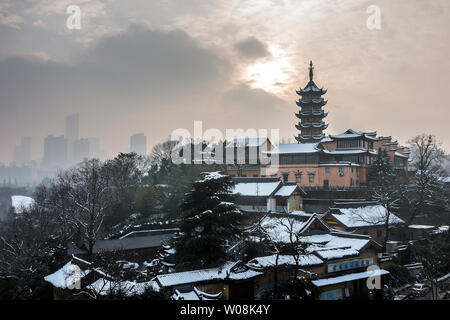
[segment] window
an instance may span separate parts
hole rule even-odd
[[[315,174],[313,173],[308,173],[309,181],[309,183],[313,183],[314,182],[314,178]]]
[[[280,155],[279,159],[279,163],[282,164],[314,164],[319,163],[319,156],[317,155],[294,154],[293,154],[283,154],[285,155]]]
[[[350,186],[353,187],[354,186],[354,182],[353,178],[350,178]]]
[[[342,156],[342,161],[346,161],[356,163],[361,163],[365,160],[363,158],[357,155],[345,155],[347,156]]]
[[[377,230],[376,235],[377,233],[377,237],[381,237],[382,235],[382,230]]]
[[[324,187],[327,188],[329,187],[329,180],[324,180],[323,183]]]
[[[339,174],[340,176],[344,176],[344,169],[345,168],[341,167],[339,169]]]
[[[298,171],[295,173],[296,181],[299,182],[300,182],[302,174],[300,171]]]
[[[283,173],[282,176],[283,176],[283,180],[284,182],[288,182],[289,177],[289,173]]]
[[[337,143],[337,147],[340,148],[352,148],[359,147],[360,145],[360,141],[358,140],[338,140]]]
[[[331,169],[329,168],[325,168],[325,173],[330,173],[331,171]]]
[[[253,177],[258,177],[258,174],[253,174]]]

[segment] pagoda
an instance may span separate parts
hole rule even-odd
[[[323,120],[327,115],[322,108],[328,102],[321,97],[328,91],[317,87],[313,80],[313,70],[314,68],[311,60],[309,70],[309,80],[308,85],[296,93],[301,97],[296,103],[300,108],[300,112],[296,113],[296,117],[300,120],[296,126],[296,128],[301,132],[295,138],[298,143],[316,143],[321,141],[324,137],[323,131],[329,126]]]

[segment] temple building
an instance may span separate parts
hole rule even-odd
[[[349,129],[340,134],[325,136],[324,131],[328,125],[323,121],[327,115],[322,108],[328,102],[321,97],[328,91],[317,87],[313,80],[314,68],[311,60],[309,70],[309,82],[305,87],[297,92],[301,97],[297,103],[301,110],[295,116],[301,120],[295,127],[301,132],[295,137],[298,143],[280,144],[275,147],[265,138],[254,139],[249,141],[256,141],[258,158],[265,161],[253,161],[245,152],[245,161],[238,165],[227,165],[228,172],[231,176],[240,177],[280,177],[283,183],[296,183],[303,188],[357,188],[367,184],[368,170],[380,150],[385,150],[395,168],[404,171],[406,175],[408,171],[409,148],[400,145],[390,136],[377,136],[377,132],[366,132]],[[235,147],[231,143],[229,147]]]
[[[308,85],[296,93],[302,97],[295,103],[300,107],[300,111],[294,115],[301,121],[295,126],[300,132],[295,139],[300,143],[309,143],[320,142],[324,137],[323,129],[324,130],[329,126],[323,120],[327,115],[322,108],[328,103],[322,96],[328,91],[317,87],[313,80],[313,65],[311,60],[309,70],[309,79]]]
[[[377,137],[375,132],[361,132],[350,129],[341,134],[327,136],[317,143],[281,144],[273,150],[267,152],[268,155],[276,156],[272,159],[278,159],[278,165],[273,173],[274,164],[273,160],[271,166],[261,167],[261,175],[274,175],[282,178],[283,182],[295,182],[303,187],[321,187],[325,188],[336,187],[345,187],[354,188],[366,185],[368,170],[380,150],[385,150],[389,156],[396,169],[407,172],[409,153],[408,147],[398,146],[398,142],[393,142],[391,137]]]

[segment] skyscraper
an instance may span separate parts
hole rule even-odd
[[[89,153],[91,158],[100,158],[100,141],[98,137],[90,137],[89,139],[88,137],[89,145]]]
[[[31,159],[30,160],[31,148],[31,138],[29,137],[22,137],[21,140],[20,144],[15,147],[14,154],[14,160],[15,164],[20,166],[21,165],[27,164]]]
[[[43,159],[42,166],[47,169],[51,169],[62,168],[67,165],[67,140],[62,136],[57,136],[49,135],[44,142],[44,155]]]
[[[130,137],[130,151],[140,155],[146,155],[147,153],[147,140],[146,136],[142,133],[137,133],[139,134],[135,134]]]
[[[66,117],[65,130],[65,135],[67,142],[67,152],[68,160],[72,162],[74,159],[74,145],[75,141],[79,139],[79,114],[74,114]]]
[[[74,142],[74,151],[73,160],[77,163],[81,162],[86,159],[88,159],[92,157],[90,153],[90,144],[88,139],[79,139]]]

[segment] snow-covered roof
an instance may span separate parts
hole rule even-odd
[[[90,273],[91,270],[87,269],[88,270],[81,270],[79,266],[70,261],[60,269],[53,273],[44,277],[44,280],[50,283],[55,287],[59,288],[64,289],[71,287],[75,288],[77,282],[81,280],[85,276]]]
[[[446,280],[450,278],[450,273],[447,273],[447,274],[443,276],[438,278],[438,279],[435,280],[438,282],[440,282]]]
[[[403,158],[409,158],[409,157],[400,153],[396,151],[395,154],[395,156]]]
[[[262,274],[262,272],[248,269],[242,270],[234,270],[234,268],[239,263],[235,262],[226,262],[222,267],[215,268],[196,270],[159,275],[155,278],[161,286],[168,287],[186,284],[228,279],[235,280],[248,279]]]
[[[172,300],[186,300],[190,301],[199,300],[219,300],[222,296],[223,292],[220,292],[216,294],[205,293],[194,286],[192,291],[184,292],[180,292],[179,290],[175,290],[175,292],[171,297]]]
[[[269,139],[266,137],[259,137],[255,138],[236,138],[234,139],[226,145],[227,148],[236,147],[258,147],[264,144]]]
[[[281,144],[273,150],[265,152],[267,154],[289,154],[308,153],[316,153],[320,151],[321,150],[317,148],[318,144],[319,143],[302,143],[298,144]]]
[[[170,231],[168,232],[145,236],[134,237],[130,237],[119,239],[97,240],[94,245],[93,250],[94,254],[95,253],[106,251],[123,250],[129,250],[154,247],[159,247],[163,241],[167,240],[173,237],[176,233],[176,231]]]
[[[293,211],[289,213],[292,215],[297,215],[306,217],[310,217],[314,215],[316,215],[320,216],[320,214],[310,213],[304,212],[306,211]]]
[[[435,227],[436,226],[428,225],[409,225],[408,228],[413,229],[434,229]]]
[[[245,183],[237,183],[234,188],[232,192],[234,194],[239,194],[243,196],[268,196],[272,195],[282,182],[278,181],[276,182],[263,182],[259,183],[255,182]]]
[[[339,208],[331,209],[330,214],[336,219],[346,226],[351,228],[358,227],[364,227],[376,225],[383,225],[386,220],[386,211],[384,207],[380,205],[375,205],[373,206],[368,206],[356,208]],[[390,224],[395,224],[404,223],[404,221],[395,215],[391,213],[389,219]]]
[[[294,191],[298,188],[298,185],[283,185],[275,194],[275,196],[287,197],[291,196]]]
[[[384,275],[389,274],[389,271],[382,269],[378,269],[380,270],[370,270],[358,273],[353,273],[336,277],[321,279],[316,280],[312,280],[312,284],[313,284],[317,287],[329,286],[332,285],[347,282],[363,279],[370,278],[368,277],[380,276]]]
[[[258,257],[248,261],[247,265],[252,268],[263,268],[274,267],[277,263],[279,267],[280,266],[296,266],[296,261],[292,255],[278,255],[278,262],[276,255],[271,255],[269,256]],[[312,254],[307,255],[300,255],[298,259],[298,265],[302,267],[308,266],[319,265],[324,262],[318,257]]]
[[[316,92],[321,92],[319,93],[324,94],[328,91],[327,90],[322,88],[318,88],[314,81],[310,80],[306,86],[302,89],[299,91],[297,91],[297,94],[302,95],[303,93]]]
[[[290,234],[291,230],[294,234],[300,234],[311,222],[314,216],[294,216],[290,217],[286,216],[266,216],[261,222],[261,227],[265,229],[270,238],[277,242],[290,243]]]
[[[368,150],[364,149],[353,149],[351,150],[324,150],[322,151],[326,154],[333,155],[338,155],[355,154],[363,154],[368,152]]]
[[[334,140],[328,136],[327,136],[321,140],[322,143],[331,142],[335,141]]]
[[[28,209],[33,206],[35,202],[33,198],[27,196],[17,195],[12,195],[11,198],[12,207],[14,208],[14,212],[17,213],[21,213],[25,210]]]
[[[343,232],[330,232],[332,233],[310,235],[306,236],[303,236],[299,239],[304,243],[310,244],[309,245],[306,250],[306,251],[311,253],[317,250],[337,248],[351,248],[355,250],[360,250],[368,244],[372,240],[369,236],[350,234]]]
[[[319,257],[325,260],[338,259],[348,257],[357,256],[359,255],[359,251],[350,247],[343,247],[341,248],[338,247],[334,248],[329,248],[319,249],[314,251]]]
[[[357,131],[352,129],[348,129],[347,131],[341,134],[335,135],[330,135],[330,138],[335,139],[344,139],[364,137],[371,140],[379,140],[373,136],[376,136],[376,132],[367,132]]]
[[[319,166],[327,167],[334,166],[343,167],[347,166],[356,167],[360,167],[361,165],[356,163],[345,161],[347,162],[325,163],[320,163]]]

